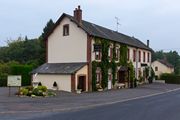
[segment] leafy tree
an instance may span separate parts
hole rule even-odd
[[[47,23],[44,29],[43,28],[43,33],[42,34],[39,38],[40,42],[41,50],[40,50],[39,63],[43,64],[44,62],[45,64],[46,59],[45,61],[46,57],[46,38],[51,30],[52,30],[55,24],[52,20],[51,18]]]

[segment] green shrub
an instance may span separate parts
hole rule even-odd
[[[165,80],[165,83],[174,84],[180,84],[180,76],[173,74],[163,73],[165,74],[161,74],[160,79]]]
[[[29,91],[27,90],[29,89],[23,88],[19,91],[24,95],[27,95]]]
[[[47,90],[47,87],[45,86],[40,86],[36,87],[40,90],[42,90],[44,92],[48,91]]]

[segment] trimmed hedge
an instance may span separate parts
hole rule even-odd
[[[160,79],[165,80],[165,83],[172,84],[180,84],[180,76],[173,74],[171,74],[165,73],[161,75],[160,78]]]
[[[26,86],[31,85],[31,77],[30,72],[32,71],[33,67],[30,65],[13,65],[9,68],[11,69],[11,74],[14,75],[21,75],[22,77],[22,86]]]

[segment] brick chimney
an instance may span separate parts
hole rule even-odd
[[[147,40],[147,47],[149,47],[149,40]]]
[[[79,4],[78,8],[75,8],[74,13],[74,17],[77,22],[81,25],[82,25],[82,11],[80,7],[80,6]]]

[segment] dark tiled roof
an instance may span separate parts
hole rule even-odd
[[[37,73],[42,74],[72,74],[79,70],[87,64],[85,63],[46,63],[42,65],[36,69],[31,72],[33,74]]]
[[[170,68],[174,68],[175,67],[171,64],[166,61],[168,60],[156,60]]]
[[[127,45],[135,47],[144,49],[152,51],[152,49],[148,47],[142,42],[136,38],[128,36],[124,34],[114,31],[98,25],[88,22],[83,20],[82,23],[83,24],[78,26],[80,27],[88,33],[93,36],[102,38],[118,42],[123,44],[127,44]],[[77,21],[73,17],[69,15],[64,13],[62,16],[66,16],[78,25]]]

